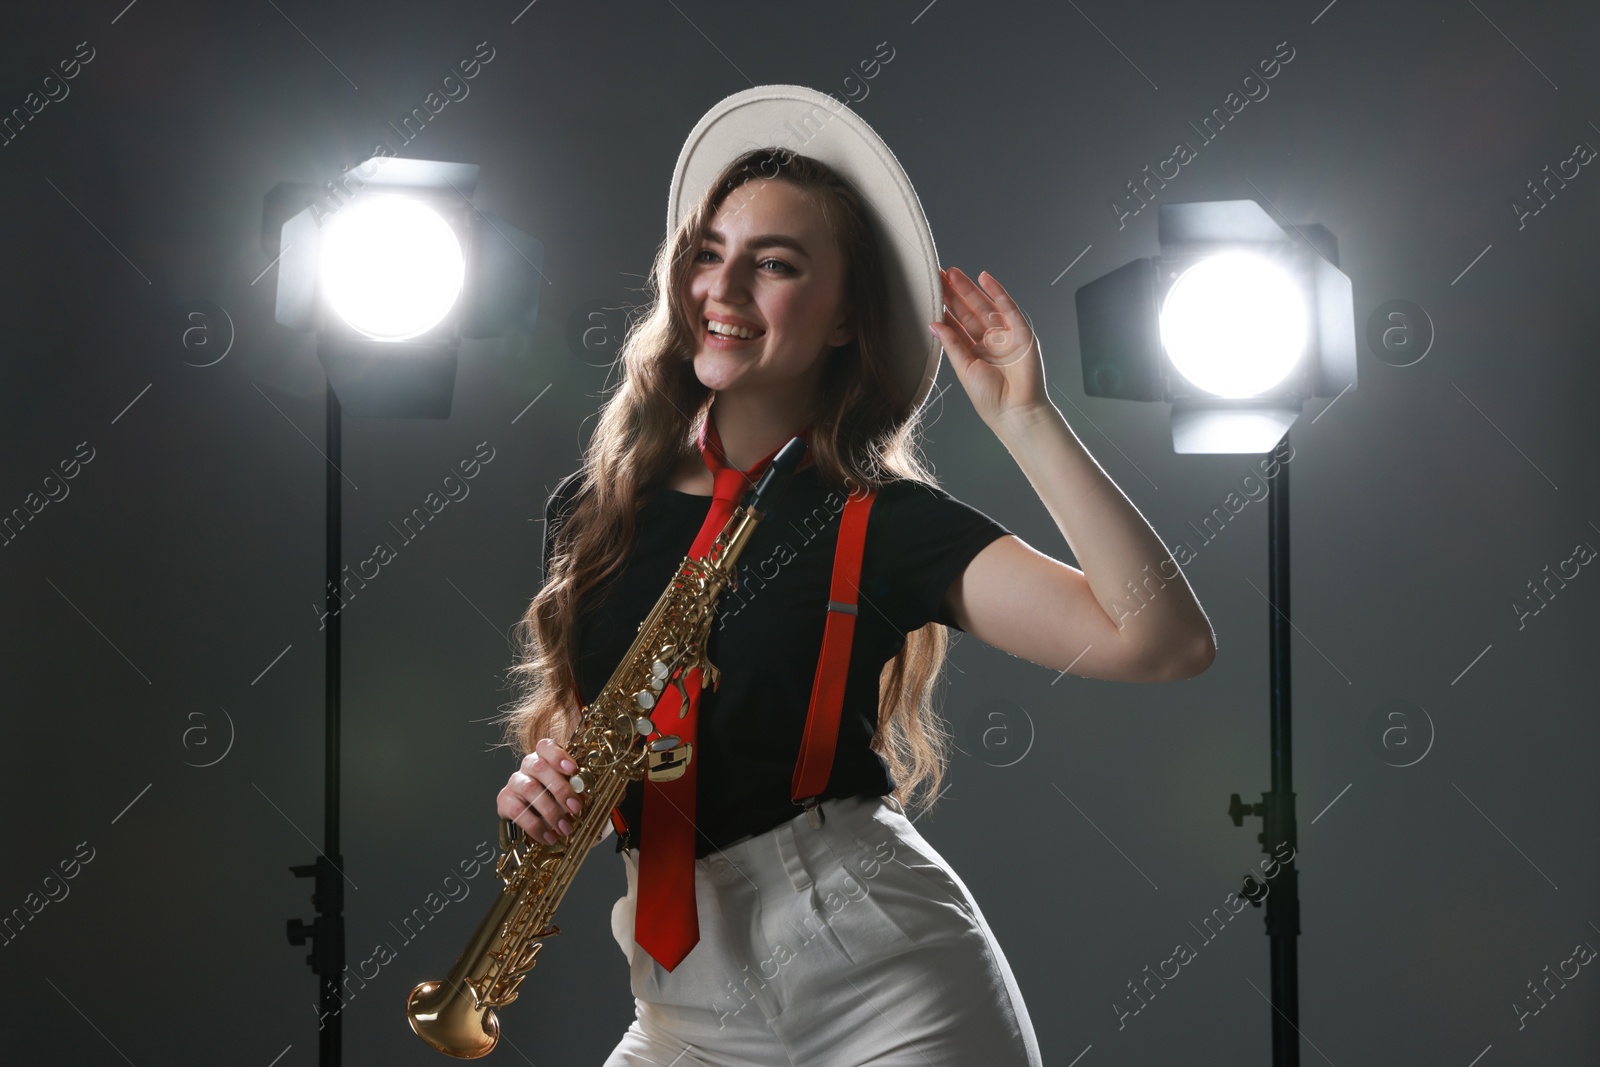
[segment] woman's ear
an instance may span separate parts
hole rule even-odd
[[[827,338],[828,347],[839,347],[846,344],[855,339],[856,333],[853,310],[850,306],[846,305],[839,320]]]

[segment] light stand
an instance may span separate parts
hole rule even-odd
[[[343,859],[340,850],[340,762],[341,622],[336,593],[340,581],[342,532],[341,445],[341,414],[338,396],[331,386],[326,390],[325,591],[324,827],[322,852],[313,864],[290,867],[295,877],[314,877],[312,901],[318,914],[310,924],[294,917],[288,920],[287,935],[291,945],[304,945],[309,937],[313,950],[305,957],[312,971],[319,976],[319,1065],[339,1067],[342,1047],[342,1009],[340,978],[344,970]]]
[[[1275,454],[1278,470],[1268,479],[1271,498],[1268,513],[1269,680],[1269,751],[1271,788],[1258,804],[1244,805],[1238,792],[1231,795],[1228,813],[1236,826],[1242,826],[1245,815],[1263,817],[1263,831],[1257,836],[1265,853],[1276,857],[1284,844],[1292,857],[1298,854],[1297,827],[1293,787],[1290,646],[1290,598],[1289,477],[1286,435]],[[1272,1046],[1274,1067],[1297,1067],[1299,1062],[1297,937],[1300,933],[1297,867],[1293,859],[1281,865],[1274,879],[1277,887],[1265,896],[1265,929],[1269,938]],[[1242,896],[1260,907],[1259,884],[1247,878]]]

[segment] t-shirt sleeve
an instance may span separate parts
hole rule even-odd
[[[559,527],[570,513],[577,485],[581,478],[581,469],[566,476],[558,483],[545,504],[544,515],[541,581],[549,575],[554,537]]]
[[[960,629],[943,604],[950,585],[982,549],[1011,531],[981,511],[932,486],[909,480],[882,489],[869,522],[869,532],[882,534],[876,555],[882,569],[878,591],[888,602],[887,612],[897,627],[909,632],[931,621]],[[891,506],[883,510],[890,521],[875,531],[877,508],[886,502]]]

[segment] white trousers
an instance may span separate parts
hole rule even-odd
[[[897,802],[885,796],[822,801],[824,825],[814,830],[805,814],[696,861],[695,881],[700,940],[670,973],[633,941],[638,879],[637,854],[623,851],[629,891],[612,908],[612,934],[629,960],[636,1015],[605,1067],[724,1067],[818,1065],[839,1067],[1042,1067],[1030,1018],[1009,965],[967,887],[906,818]]]

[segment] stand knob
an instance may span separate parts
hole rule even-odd
[[[1242,827],[1244,817],[1248,815],[1255,816],[1263,816],[1267,813],[1265,803],[1245,804],[1242,800],[1241,795],[1237,793],[1232,793],[1228,813],[1236,827]]]

